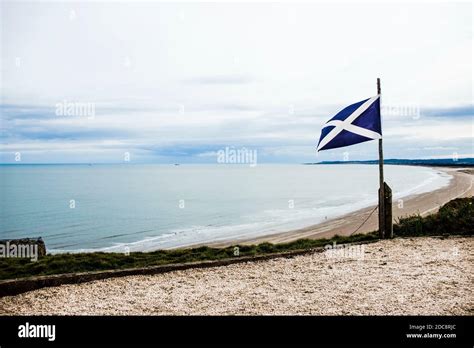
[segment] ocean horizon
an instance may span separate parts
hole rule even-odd
[[[99,251],[120,252],[164,249],[231,240],[241,240],[284,232],[320,223],[377,203],[378,167],[373,165],[293,165],[289,164],[229,165],[218,164],[214,165],[114,164],[89,165],[73,164],[24,164],[20,165],[1,165],[0,170],[1,210],[0,239],[42,236],[50,253]],[[449,185],[450,175],[432,168],[386,165],[385,176],[394,193],[394,202],[409,195],[431,191]]]

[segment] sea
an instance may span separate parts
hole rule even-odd
[[[37,165],[0,165],[0,239],[31,237],[42,237],[49,253],[100,251],[121,252],[164,249],[231,240],[235,241],[287,231],[313,225],[377,203],[378,166],[345,164],[325,165],[312,165],[260,164],[255,166],[219,164],[204,165],[114,164],[84,165]],[[395,200],[414,194],[432,191],[449,184],[451,176],[435,169],[425,167],[385,165],[385,178],[393,190]]]

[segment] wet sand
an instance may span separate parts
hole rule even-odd
[[[19,295],[0,298],[0,315],[238,315],[453,315],[474,315],[474,309],[474,238],[420,238],[385,240],[365,245],[359,251],[329,258],[327,253],[321,251],[306,255],[204,269],[191,269],[155,275],[130,276],[36,290]]]

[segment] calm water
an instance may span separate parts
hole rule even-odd
[[[46,165],[0,165],[0,238],[10,238],[43,236],[49,251],[53,252],[98,249],[109,251],[144,250],[182,246],[195,243],[247,237],[284,231],[306,226],[376,203],[378,180],[378,167],[367,165],[259,165],[255,167],[226,165]],[[397,198],[413,193],[424,192],[449,184],[450,176],[428,168],[396,166],[385,166],[386,179],[391,185]]]

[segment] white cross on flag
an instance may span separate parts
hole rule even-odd
[[[371,140],[382,138],[380,112],[380,94],[371,98],[353,104],[345,108],[336,115],[325,124],[321,132],[321,136],[318,145],[318,151],[348,146]]]

